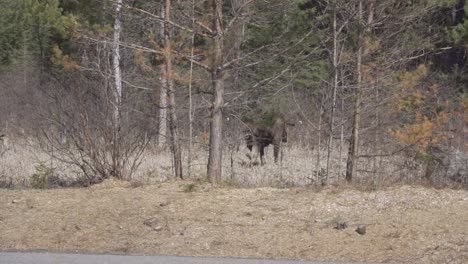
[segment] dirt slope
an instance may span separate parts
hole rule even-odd
[[[198,256],[222,256],[381,262],[428,263],[468,263],[468,191],[438,190],[419,187],[398,187],[370,193],[351,190],[337,190],[332,188],[316,192],[306,189],[275,189],[271,188],[251,189],[215,188],[202,184],[192,193],[182,191],[187,182],[175,182],[134,188],[123,182],[109,181],[87,189],[35,190],[0,190],[0,250],[46,249],[60,251],[111,252],[135,254],[189,255]],[[360,235],[354,231],[359,223],[366,225],[366,235]],[[349,228],[338,230],[333,228],[337,222],[345,222]]]

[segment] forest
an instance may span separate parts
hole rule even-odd
[[[87,186],[112,178],[145,183],[173,179],[198,179],[212,183],[226,183],[244,186],[323,186],[332,184],[349,183],[373,189],[394,184],[419,184],[444,187],[468,187],[467,107],[468,103],[468,3],[464,0],[91,0],[0,0],[0,187],[30,186],[36,188],[59,186]],[[259,151],[255,144],[262,139],[252,131],[272,131],[279,121],[284,127],[283,141],[277,143],[272,136],[265,153],[265,164],[257,162]],[[253,142],[252,153],[246,146],[246,138]],[[279,153],[278,163],[273,158],[273,152]]]

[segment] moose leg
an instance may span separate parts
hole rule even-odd
[[[280,146],[281,143],[279,142],[277,142],[273,144],[274,146],[274,157],[275,163],[277,163],[279,154]]]
[[[263,146],[259,146],[259,150],[261,163],[262,167],[265,163],[264,158],[264,148],[266,148],[262,145]]]
[[[248,148],[249,152],[245,154],[250,161],[252,161],[252,154],[251,156],[252,152],[252,145],[249,146],[248,144],[247,147]]]
[[[258,157],[260,150],[260,146],[256,144],[255,144],[252,149],[252,155],[251,162],[251,166],[255,166],[258,165]]]

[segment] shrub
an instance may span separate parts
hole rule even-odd
[[[183,185],[183,191],[188,193],[189,192],[193,192],[197,189],[197,185],[194,183],[191,183]]]
[[[49,167],[43,163],[40,163],[36,168],[36,172],[32,175],[31,180],[31,185],[33,188],[40,189],[45,189],[50,187],[49,184],[50,180],[51,180],[59,178],[55,175],[55,168],[51,167]]]

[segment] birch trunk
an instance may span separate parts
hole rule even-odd
[[[168,101],[168,85],[166,76],[167,74],[166,70],[167,66],[165,60],[164,63],[159,66],[160,77],[159,79],[160,83],[159,104],[159,118],[158,141],[158,147],[162,147],[166,145],[167,137],[167,119],[168,121],[167,115]],[[162,43],[160,44],[164,45],[163,41],[165,38],[165,22],[161,21],[159,33],[159,38]],[[165,15],[165,8],[161,8],[161,15],[164,19]]]
[[[339,163],[338,176],[338,180],[339,180],[342,174],[343,155],[343,151],[344,133],[344,99],[341,99],[341,109],[340,128],[340,136],[339,155]]]
[[[115,17],[113,31],[113,39],[112,52],[113,56],[112,65],[114,72],[114,79],[115,83],[113,108],[113,138],[112,142],[113,146],[112,153],[112,172],[110,172],[112,176],[122,177],[120,168],[119,164],[120,158],[120,132],[121,124],[120,124],[122,93],[122,80],[120,64],[120,51],[119,47],[121,26],[121,14],[122,0],[117,0],[115,8]]]

